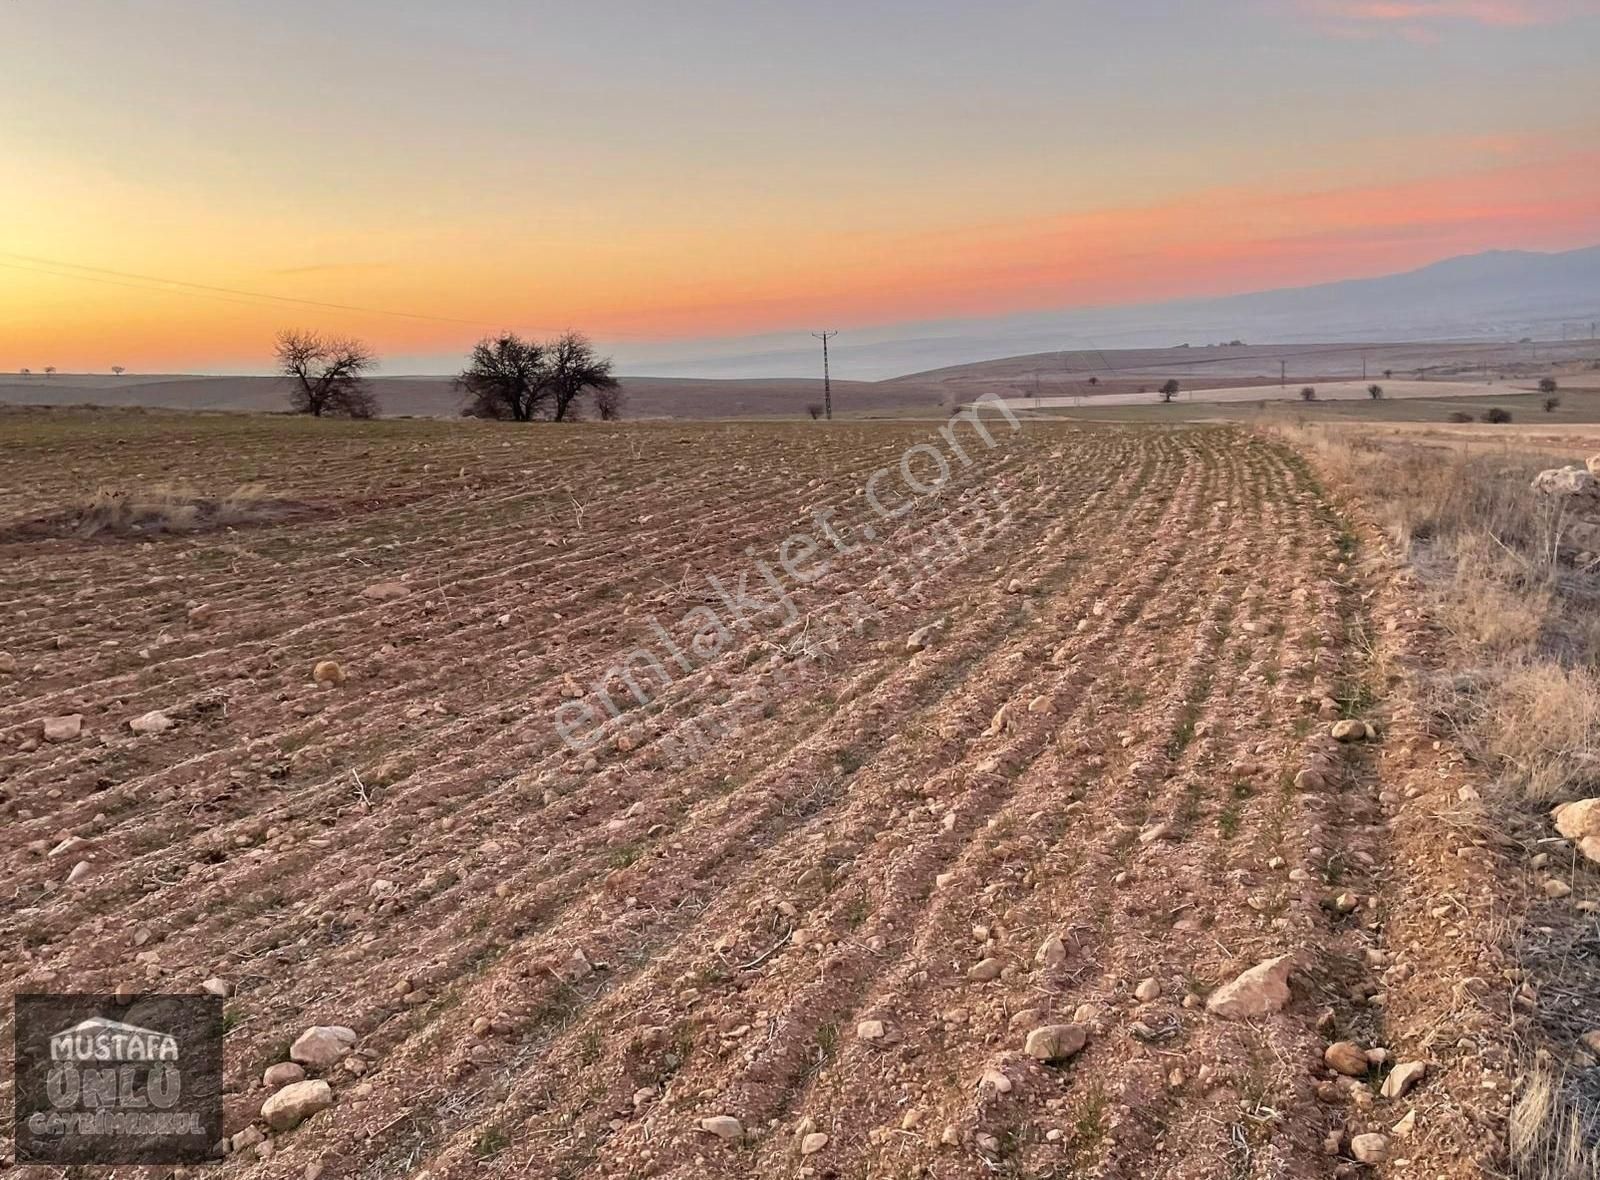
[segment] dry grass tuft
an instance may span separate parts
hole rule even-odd
[[[93,495],[65,513],[62,522],[78,537],[93,537],[109,534],[124,536],[133,532],[190,532],[205,528],[221,528],[275,518],[283,507],[278,500],[267,499],[266,490],[258,483],[243,484],[219,499],[210,499],[181,484],[160,484],[148,489],[99,488]]]
[[[1488,693],[1485,747],[1501,766],[1506,777],[1531,798],[1542,803],[1572,798],[1600,788],[1600,678],[1586,668],[1570,668],[1551,661],[1534,661],[1505,670]]]
[[[1515,1174],[1528,1180],[1591,1180],[1600,1173],[1600,1150],[1586,1144],[1584,1128],[1577,1109],[1567,1096],[1564,1082],[1547,1064],[1539,1063],[1528,1073],[1522,1093],[1513,1107],[1509,1122],[1509,1141]]]

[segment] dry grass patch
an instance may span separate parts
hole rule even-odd
[[[144,490],[102,486],[84,500],[56,513],[19,522],[0,532],[3,540],[40,539],[51,537],[156,536],[267,523],[306,513],[310,506],[298,501],[270,497],[262,484],[243,484],[222,496],[206,496],[183,484],[161,484]]]

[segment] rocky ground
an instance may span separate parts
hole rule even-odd
[[[1286,446],[1230,429],[1120,429],[1037,423],[977,446],[938,494],[907,498],[898,471],[908,447],[950,448],[928,424],[509,428],[475,425],[100,416],[0,420],[0,523],[51,520],[102,484],[179,480],[215,497],[248,482],[298,506],[294,518],[153,536],[12,531],[0,545],[6,627],[0,639],[0,990],[211,991],[227,995],[227,1172],[263,1177],[1185,1176],[1477,1175],[1495,1164],[1512,1083],[1504,1024],[1517,976],[1501,959],[1502,891],[1493,839],[1463,809],[1472,775],[1406,698],[1407,668],[1431,657],[1408,581]],[[576,753],[551,720],[654,632],[757,570],[820,513],[856,545],[777,608],[699,648],[640,704],[612,682],[619,713]],[[883,467],[907,514],[874,516],[864,490]]]

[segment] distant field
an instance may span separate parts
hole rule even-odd
[[[1420,397],[1305,402],[1284,400],[1220,403],[1180,400],[1169,405],[1150,398],[1130,404],[1104,405],[1097,402],[1074,408],[1059,408],[1039,412],[1045,415],[1085,421],[1144,423],[1179,422],[1226,422],[1255,423],[1271,421],[1313,422],[1332,421],[1448,424],[1451,414],[1470,414],[1476,421],[1492,406],[1508,409],[1514,417],[1511,425],[1467,427],[1502,433],[1525,430],[1556,429],[1569,425],[1600,423],[1600,390],[1562,390],[1560,407],[1550,413],[1543,409],[1544,396],[1531,392],[1488,398],[1477,396],[1452,398]]]

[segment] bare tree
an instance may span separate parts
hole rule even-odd
[[[20,375],[25,376],[31,376],[31,369],[27,367],[20,368]]]
[[[819,420],[822,416],[824,409],[823,405],[819,403],[811,403],[806,406],[806,410],[812,420]]]
[[[1548,377],[1541,378],[1538,384],[1538,388],[1541,393],[1547,395],[1555,394],[1559,387],[1558,383],[1555,378],[1547,376]]]
[[[611,372],[611,359],[598,357],[588,339],[580,333],[569,331],[547,346],[550,389],[553,397],[554,420],[558,421],[577,416],[580,400],[587,390],[601,391],[616,388],[617,382]]]
[[[610,385],[596,388],[594,395],[595,409],[600,419],[610,421],[622,418],[627,399],[623,387],[614,380]]]
[[[364,419],[378,416],[378,405],[365,380],[365,374],[378,366],[377,358],[363,343],[353,338],[325,337],[318,333],[287,330],[279,334],[274,348],[278,372],[293,383],[289,400],[294,411],[315,416],[338,415]]]
[[[119,377],[125,373],[126,371],[125,367],[120,365],[112,365],[111,370],[114,375]]]
[[[1379,400],[1383,398],[1384,391],[1381,385],[1375,383],[1368,386],[1367,390],[1369,397],[1373,400]]]
[[[1087,383],[1091,386],[1096,386],[1099,384],[1099,380],[1098,376],[1090,376]]]
[[[1177,379],[1173,378],[1168,380],[1160,387],[1160,392],[1163,403],[1170,403],[1174,400],[1180,389],[1180,385]]]
[[[1386,380],[1392,379],[1393,375],[1393,369],[1383,369],[1383,375]]]
[[[527,422],[540,415],[551,396],[545,345],[508,333],[500,337],[481,340],[473,349],[466,369],[457,379],[456,385],[469,397],[465,413],[476,417]]]
[[[1301,389],[1300,396],[1303,401],[1310,402],[1316,400],[1316,391],[1314,387],[1306,386]]]
[[[1543,408],[1546,413],[1553,413],[1561,406],[1561,399],[1557,396],[1551,396],[1543,399]]]
[[[43,371],[46,376],[54,375],[57,371],[55,365],[49,365],[44,367]]]

